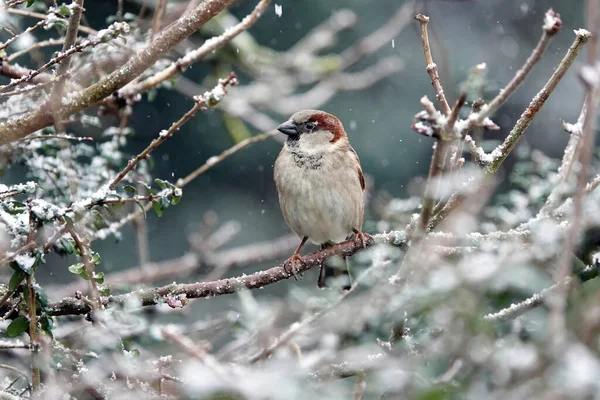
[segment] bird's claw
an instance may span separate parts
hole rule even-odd
[[[354,240],[357,245],[362,248],[366,248],[369,242],[373,240],[372,236],[368,234],[360,232],[356,232]]]
[[[284,262],[283,267],[288,275],[293,275],[296,281],[300,280],[298,273],[299,268],[305,265],[304,260],[303,262],[302,257],[297,254],[294,254],[288,259]]]

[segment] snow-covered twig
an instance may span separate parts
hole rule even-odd
[[[67,221],[67,231],[70,235],[79,251],[84,267],[86,273],[88,277],[90,286],[90,291],[92,299],[91,303],[92,311],[95,313],[102,308],[102,304],[100,300],[100,294],[94,278],[94,265],[90,251],[89,244],[89,240],[82,237],[75,230],[74,226]]]
[[[197,31],[202,25],[231,4],[234,0],[207,0],[169,26],[153,41],[131,58],[122,66],[103,79],[71,97],[63,105],[59,111],[61,115],[69,116],[103,100],[114,93],[137,77],[145,70],[154,64],[158,58],[165,54],[187,37]],[[10,119],[0,125],[0,146],[13,142],[35,131],[48,126],[53,123],[53,115],[51,110],[39,108],[24,115]]]
[[[98,35],[92,39],[84,40],[79,44],[72,46],[67,50],[58,54],[36,70],[32,70],[25,74],[19,79],[14,79],[8,84],[0,86],[0,92],[3,92],[18,85],[29,81],[48,69],[52,66],[65,60],[75,53],[80,52],[89,47],[93,47],[105,42],[129,31],[129,27],[125,24],[115,23],[108,30],[112,33],[108,35]]]
[[[488,154],[479,148],[475,147],[477,157],[487,173],[494,174],[516,145],[523,134],[529,126],[572,64],[582,47],[586,44],[592,34],[584,29],[575,31],[576,37],[568,51],[544,86],[532,100],[502,144]]]
[[[199,111],[217,105],[227,92],[225,88],[229,85],[234,86],[238,83],[236,75],[232,72],[228,78],[219,80],[217,86],[210,91],[205,92],[203,95],[195,96],[194,99],[195,105],[177,121],[173,123],[169,129],[161,131],[158,137],[154,139],[146,148],[135,157],[129,161],[127,165],[115,178],[109,185],[110,190],[114,190],[120,181],[143,159],[147,158],[151,152],[169,138],[185,123],[189,120]]]
[[[47,15],[31,11],[18,8],[10,8],[3,10],[11,14],[43,20],[47,22],[49,19],[49,16]],[[97,31],[89,27],[85,26],[79,26],[79,30],[89,35],[93,35],[97,34]],[[58,18],[55,13],[51,13],[50,18]]]
[[[560,18],[560,14],[556,13],[550,8],[545,14],[543,27],[542,25],[543,32],[542,36],[534,49],[522,67],[517,72],[509,83],[499,92],[497,96],[478,113],[476,118],[472,120],[472,124],[481,123],[488,117],[494,114],[518,88],[532,70],[537,63],[542,57],[555,34],[561,30],[562,22]]]
[[[18,35],[16,35],[12,37],[5,42],[0,44],[0,50],[2,50],[7,47],[12,43],[17,40],[20,36],[20,35],[27,34],[45,25],[45,20],[44,22],[43,20],[30,27],[29,27],[23,32]]]
[[[185,70],[191,65],[197,62],[201,59],[229,42],[238,35],[251,27],[264,13],[271,0],[261,0],[256,6],[254,10],[248,15],[237,25],[229,29],[221,35],[207,40],[202,46],[195,50],[189,52],[166,68],[141,82],[132,84],[124,88],[120,93],[124,96],[128,96],[144,92],[158,85],[162,82]]]
[[[570,135],[569,140],[564,152],[560,167],[558,169],[558,181],[538,214],[540,216],[546,216],[558,206],[565,189],[565,187],[571,171],[572,165],[575,159],[576,153],[582,134],[588,101],[584,99],[581,111],[576,123],[574,124],[563,123],[563,127]]]
[[[375,265],[365,271],[355,279],[350,288],[342,293],[335,302],[324,308],[312,314],[301,321],[293,323],[289,327],[284,333],[274,340],[272,344],[262,349],[248,359],[248,363],[254,363],[268,358],[278,349],[287,344],[301,330],[327,314],[341,303],[354,292],[364,279],[371,271],[377,264],[373,264]]]
[[[432,57],[428,36],[428,31],[427,26],[429,21],[429,17],[419,13],[415,18],[420,24],[420,31],[426,65],[426,70],[429,75],[436,94],[436,99],[441,103],[443,110],[446,115],[450,113],[451,109],[444,93],[437,70],[439,70]]]
[[[565,238],[564,246],[555,276],[555,280],[558,286],[556,300],[552,304],[552,324],[557,341],[566,340],[566,309],[568,289],[565,284],[565,280],[570,274],[572,253],[577,239],[583,230],[586,224],[583,213],[583,201],[590,168],[595,141],[596,127],[597,105],[600,98],[600,67],[596,59],[589,59],[587,68],[581,69],[580,76],[587,89],[585,112],[582,131],[582,136],[578,148],[575,152],[580,168],[578,172],[576,191],[573,201],[573,213],[571,219],[571,224]],[[598,32],[598,21],[594,20],[589,28],[593,32]],[[589,38],[591,34],[588,30],[582,30],[576,35]],[[594,7],[590,2],[589,7]]]
[[[24,55],[33,50],[39,49],[45,47],[52,46],[56,46],[63,45],[64,41],[63,37],[58,39],[50,39],[38,42],[35,43],[22,50],[13,53],[9,55],[5,60],[10,63],[19,57]],[[80,41],[82,39],[77,39]]]
[[[58,111],[61,105],[65,82],[71,61],[69,57],[65,57],[58,62],[58,66],[55,72],[55,76],[57,80],[52,89],[49,100],[49,104],[53,111],[55,128],[57,126],[58,133],[62,133],[61,116]],[[84,0],[73,0],[70,7],[71,14],[68,23],[63,45],[62,51],[63,55],[75,46],[80,22],[83,12],[83,8]],[[119,26],[126,28],[122,33],[127,33],[129,30],[129,26],[120,24]]]

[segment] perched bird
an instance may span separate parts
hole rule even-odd
[[[286,141],[274,165],[274,177],[278,192],[280,205],[285,222],[301,239],[301,243],[293,254],[284,264],[295,276],[298,266],[302,259],[299,254],[307,240],[324,248],[349,239],[352,235],[364,245],[367,236],[361,232],[364,214],[364,199],[365,181],[357,154],[350,144],[342,124],[338,118],[326,112],[315,110],[303,110],[295,113],[290,119],[279,126],[278,130],[288,136]],[[321,267],[317,287],[325,287],[327,278],[336,274],[336,270],[323,264]]]

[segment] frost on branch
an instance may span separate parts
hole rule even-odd
[[[363,90],[401,70],[404,64],[395,56],[367,64],[379,48],[400,49],[398,33],[411,25],[415,2],[407,1],[383,24],[339,53],[333,46],[364,18],[347,9],[335,11],[290,48],[275,52],[255,39],[250,29],[266,12],[284,19],[293,17],[294,8],[261,0],[247,16],[238,19],[226,11],[198,31],[192,20],[172,20],[173,2],[147,2],[153,36],[144,21],[121,10],[98,33],[83,23],[71,48],[50,55],[44,71],[17,65],[33,50],[20,47],[32,38],[38,45],[37,28],[7,46],[0,71],[10,77],[1,94],[0,119],[23,122],[32,110],[42,110],[57,79],[68,78],[59,121],[55,115],[31,131],[24,130],[0,150],[7,167],[23,171],[22,183],[0,183],[0,261],[5,272],[0,291],[1,339],[2,371],[10,377],[0,382],[0,396],[20,398],[222,398],[233,399],[448,398],[594,398],[598,388],[598,297],[600,198],[597,154],[589,164],[594,174],[581,186],[576,178],[582,162],[576,157],[577,142],[590,131],[584,111],[577,122],[565,125],[570,137],[561,162],[526,146],[514,147],[545,97],[543,88],[514,128],[496,126],[494,114],[531,70],[563,22],[550,9],[540,23],[542,39],[523,68],[490,100],[487,65],[476,64],[456,103],[436,72],[446,67],[430,47],[420,80],[435,80],[435,93],[423,93],[412,128],[436,145],[427,184],[404,182],[413,195],[400,199],[371,186],[364,228],[374,236],[365,242],[350,240],[303,256],[304,282],[290,282],[290,273],[279,263],[294,251],[298,239],[293,234],[254,242],[259,233],[236,221],[221,222],[211,213],[194,207],[189,226],[202,225],[190,237],[190,250],[169,260],[162,223],[181,200],[185,185],[217,165],[239,168],[231,154],[275,135],[276,121],[301,108],[322,108],[340,92]],[[170,140],[195,114],[217,106],[229,132],[211,130],[209,137],[232,143],[200,160],[194,170],[171,181],[159,178],[152,166],[156,147]],[[165,88],[188,95],[176,117],[152,128],[151,138],[134,153],[132,119]],[[321,264],[343,268],[348,257],[353,281],[348,291],[334,278],[330,290],[319,290],[308,284]],[[41,24],[62,39],[78,9],[77,2],[48,8]],[[135,227],[138,266],[125,265],[113,243],[131,225]],[[221,71],[224,64],[244,73],[241,86],[235,76],[207,76],[201,86],[181,74],[193,65],[203,71]],[[188,4],[199,19],[203,10],[216,11],[232,2],[208,0]],[[586,90],[597,87],[596,65],[581,68]],[[571,49],[549,82],[556,85],[577,54]],[[579,211],[584,220],[571,252],[565,245]],[[515,166],[505,177],[494,173],[509,153],[515,154]],[[571,258],[566,279],[557,282],[555,271],[565,253]],[[551,323],[558,313],[577,323],[564,326],[565,336]],[[422,42],[427,44],[427,25],[439,21],[420,15]],[[70,59],[68,76],[54,77],[57,64]],[[32,10],[17,0],[9,1],[6,9]],[[483,138],[508,139],[492,149]],[[579,186],[583,194],[580,211],[573,198]],[[130,61],[152,53],[149,61],[131,66]],[[146,213],[164,218],[146,226]],[[194,37],[174,37],[187,26]],[[576,41],[590,37],[586,30],[576,31]],[[179,148],[176,157],[199,158]],[[201,185],[202,194],[212,195],[210,185]],[[561,297],[568,306],[562,312],[556,305]],[[253,135],[248,126],[266,133]],[[568,338],[557,346],[555,337]]]

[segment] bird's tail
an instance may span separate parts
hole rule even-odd
[[[349,271],[349,265],[348,258],[344,255],[345,269],[332,267],[328,265],[328,259],[324,260],[321,266],[317,283],[317,288],[323,288],[327,287],[327,280],[332,277],[336,278],[341,276],[345,276],[346,280],[343,287],[343,290],[347,290],[350,289],[351,278]],[[329,248],[331,244],[322,244],[321,249]]]

